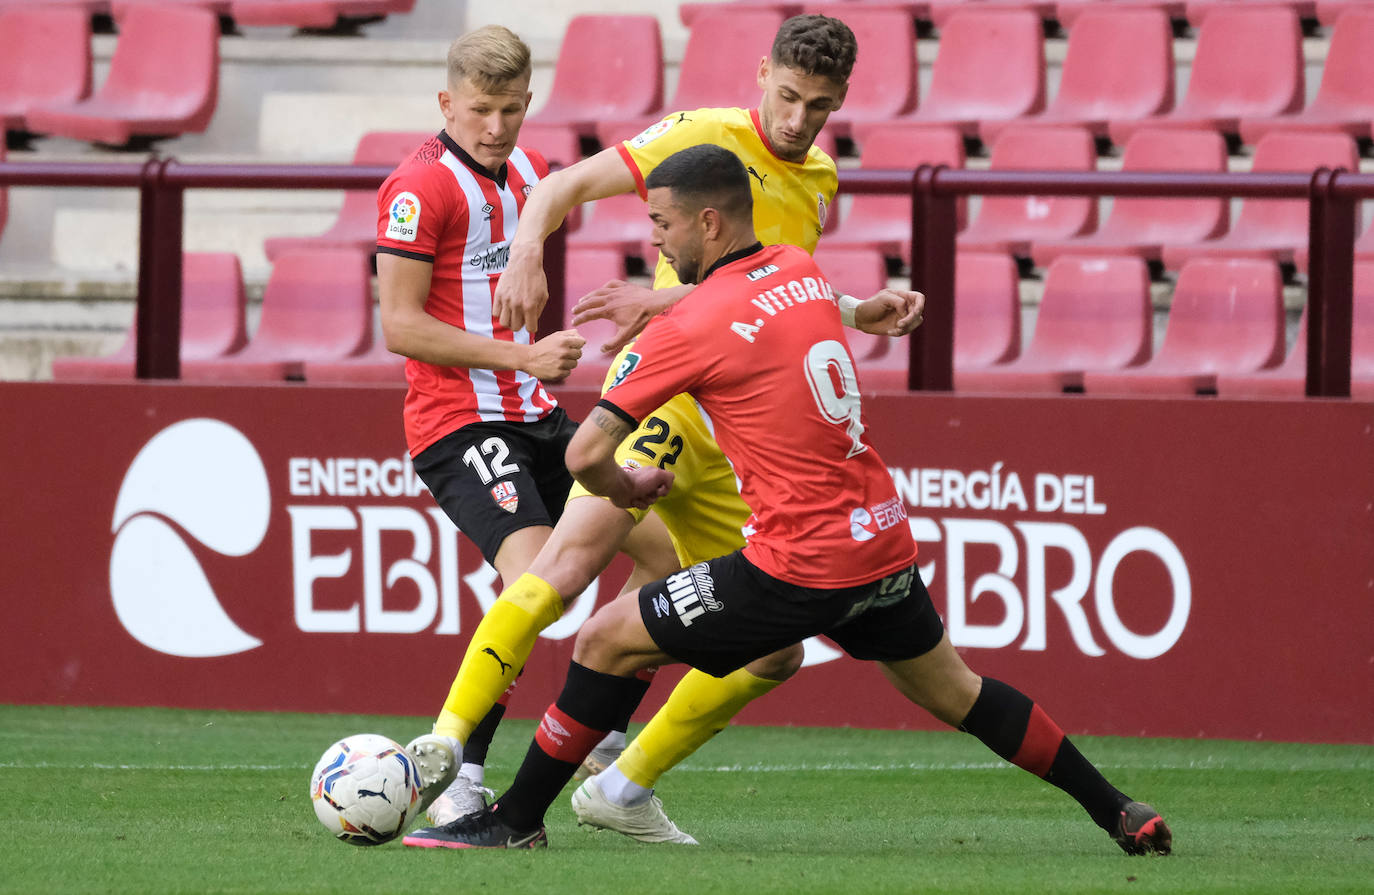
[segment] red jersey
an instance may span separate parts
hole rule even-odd
[[[636,422],[675,394],[688,391],[698,402],[741,481],[741,496],[752,511],[744,556],[768,575],[801,586],[837,588],[867,583],[911,565],[917,557],[904,506],[880,455],[865,441],[860,392],[833,291],[807,251],[792,245],[758,246],[722,258],[686,299],[650,323],[624,361],[601,403]]]
[[[434,267],[425,310],[439,320],[477,335],[529,345],[529,331],[511,332],[492,315],[492,298],[498,278],[505,269],[520,210],[536,182],[548,173],[548,163],[535,151],[516,148],[495,177],[476,162],[443,131],[420,147],[390,175],[378,192],[378,251],[430,262]],[[403,408],[407,442],[412,457],[457,428],[479,421],[533,422],[543,418],[558,404],[537,379],[524,372],[445,367],[408,358],[405,368],[409,387]]]

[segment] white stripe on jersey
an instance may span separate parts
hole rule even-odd
[[[494,250],[506,245],[513,236],[518,222],[518,206],[508,179],[506,187],[497,187],[502,209],[503,231],[497,241],[493,241],[490,215],[482,211],[488,202],[475,173],[452,153],[445,151],[439,159],[452,173],[465,198],[469,212],[462,285],[464,330],[489,339],[495,336],[489,274],[504,272],[505,263],[498,268],[470,262],[476,258],[488,258]],[[495,371],[471,368],[468,372],[476,396],[478,416],[484,421],[504,421],[507,417],[503,399]],[[523,371],[513,371],[521,403],[520,412],[526,422],[540,419],[541,412],[531,399],[538,387],[538,380]],[[537,175],[525,154],[517,148],[510,157],[528,184],[537,182]],[[529,331],[521,330],[513,333],[513,341],[519,344],[530,344]]]

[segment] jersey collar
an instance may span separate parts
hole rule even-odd
[[[718,269],[726,265],[762,251],[764,247],[761,242],[756,242],[752,245],[722,256],[715,261],[706,271],[700,280],[704,281]]]
[[[759,112],[757,108],[749,110],[751,121],[757,135],[764,146],[775,159],[785,164],[792,165],[800,165],[805,163],[806,158],[803,158],[800,162],[792,161],[783,158],[776,153],[765,131],[762,126]]]
[[[478,163],[444,131],[440,131],[438,137],[442,144],[461,161],[475,174],[493,181],[503,190],[506,186],[508,170],[508,163],[503,163],[495,175]]]

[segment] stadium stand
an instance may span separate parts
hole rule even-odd
[[[110,4],[111,14],[116,23],[120,22],[129,8],[144,4],[151,3],[162,6],[178,6],[202,9],[212,13],[224,20],[231,16],[232,0],[115,0]]]
[[[1161,113],[1173,106],[1175,89],[1172,27],[1166,15],[1158,9],[1114,10],[1106,7],[1084,13],[1070,29],[1058,92],[1043,113],[1018,119],[1028,124],[1085,126],[1096,138],[1107,138],[1109,121],[1141,119]],[[990,121],[980,125],[980,137],[991,146],[1008,121]]]
[[[953,369],[956,392],[999,392],[1052,393],[1082,389],[1084,371],[1130,367],[1144,362],[1150,355],[1152,338],[1149,275],[1144,260],[1134,257],[1064,257],[1057,259],[1046,273],[1044,291],[1031,339],[1024,352],[1010,363],[976,369]]]
[[[232,0],[231,15],[238,26],[264,26],[283,25],[312,29],[332,29],[349,20],[373,21],[394,14],[406,13],[413,9],[415,0]]]
[[[1072,30],[1080,16],[1085,12],[1104,9],[1115,10],[1131,10],[1146,9],[1162,11],[1170,21],[1184,21],[1186,4],[1181,0],[1062,0],[1055,4],[1054,17],[1064,29]]]
[[[1339,131],[1358,139],[1368,139],[1374,117],[1374,6],[1363,9],[1352,9],[1343,14],[1334,25],[1319,87],[1315,96],[1307,106],[1295,114],[1274,116],[1245,116],[1240,124],[1241,137],[1248,144],[1255,143],[1272,131]]]
[[[755,76],[759,59],[768,53],[772,39],[783,19],[779,13],[764,10],[736,12],[720,10],[705,10],[694,19],[680,65],[677,86],[665,109],[683,111],[707,107],[734,107],[751,108],[757,104],[759,93]],[[595,130],[602,146],[609,146],[642,131],[660,118],[652,115],[603,120]]]
[[[579,136],[595,137],[598,121],[651,117],[661,112],[664,95],[664,62],[661,33],[657,18],[647,15],[588,15],[574,16],[566,28],[555,67],[552,85],[546,102],[525,124],[573,126]]]
[[[217,17],[203,10],[150,4],[131,7],[124,15],[107,79],[94,94],[85,99],[64,103],[45,103],[29,108],[27,123],[32,131],[116,146],[127,145],[133,137],[160,138],[205,130],[217,103],[219,64]]]
[[[654,253],[645,255],[644,247],[648,232],[645,202],[633,192],[597,200],[585,211],[581,226],[568,235],[569,246],[578,250],[612,249],[626,256],[654,258]]]
[[[1230,217],[1230,201],[1219,198],[1116,197],[1106,220],[1096,232],[1064,240],[1036,241],[1031,246],[1031,256],[1037,266],[1046,267],[1061,254],[1133,254],[1151,261],[1160,261],[1164,243],[1188,243],[1217,237],[1226,231]],[[1219,173],[1227,170],[1227,153],[1224,139],[1214,131],[1139,130],[1133,135],[1123,151],[1122,171],[1194,171]]]
[[[569,246],[565,276],[564,328],[572,328],[572,308],[580,298],[613,279],[625,279],[626,272],[624,256],[618,250],[603,248],[578,248]],[[567,384],[600,387],[614,357],[600,353],[599,347],[614,335],[617,327],[609,321],[597,320],[576,328],[586,341],[581,359],[566,381]]]
[[[26,117],[30,107],[44,103],[73,104],[89,95],[92,81],[92,58],[90,16],[77,7],[27,7],[0,7],[0,129],[7,131],[30,131]]]
[[[1335,25],[1341,14],[1350,9],[1361,9],[1368,8],[1370,0],[1316,0],[1316,18],[1321,25],[1329,28]]]
[[[821,238],[824,246],[864,247],[881,251],[886,256],[905,259],[909,257],[911,237],[911,200],[909,195],[856,195],[834,229]],[[910,169],[925,164],[962,168],[966,162],[962,136],[953,128],[929,128],[877,127],[866,135],[859,167],[869,169]],[[959,226],[965,226],[967,203],[962,198],[958,204]]]
[[[1028,11],[1042,21],[1055,19],[1055,4],[1050,0],[931,0],[929,19],[937,29],[943,29],[953,15],[966,11],[975,10],[980,12],[989,11]]]
[[[1200,27],[1185,96],[1171,112],[1134,121],[1123,120],[1110,123],[1108,129],[1112,142],[1123,146],[1138,128],[1212,128],[1228,135],[1239,135],[1241,117],[1282,115],[1299,110],[1306,94],[1301,22],[1291,10],[1279,7],[1220,8]]]
[[[1313,0],[1190,0],[1186,3],[1185,18],[1194,28],[1202,26],[1210,15],[1217,10],[1225,10],[1247,4],[1256,6],[1265,5],[1290,9],[1299,19],[1312,20],[1317,19],[1316,4]]]
[[[843,292],[864,300],[887,287],[887,266],[882,254],[871,249],[832,247],[823,239],[813,257],[838,296]],[[879,358],[889,352],[892,338],[872,335],[848,327],[845,332],[852,354],[861,372],[867,360]]]
[[[1185,263],[1175,286],[1162,345],[1153,357],[1142,366],[1121,370],[1085,372],[1084,391],[1090,394],[1215,394],[1218,373],[1249,373],[1278,364],[1284,356],[1284,314],[1279,266],[1268,260],[1199,258]]]
[[[182,309],[180,343],[182,362],[227,357],[242,349],[248,341],[245,321],[246,301],[244,281],[239,259],[236,254],[185,252],[182,261]],[[135,328],[131,325],[122,344],[113,354],[103,357],[60,357],[53,360],[53,378],[61,380],[114,379],[133,379],[135,372]]]
[[[802,12],[803,3],[784,0],[733,0],[726,4],[705,2],[693,3],[683,3],[678,5],[679,18],[683,25],[691,29],[702,14],[710,14],[720,10],[725,5],[731,15],[746,12],[764,12],[776,14],[784,18],[796,15]]]
[[[937,57],[933,65],[929,88],[913,113],[893,119],[882,127],[897,123],[917,125],[939,124],[958,127],[966,137],[976,137],[982,122],[1011,120],[1038,113],[1045,107],[1046,70],[1040,18],[1025,10],[992,11],[962,10],[950,16],[942,27]],[[868,125],[855,125],[855,138],[862,144]]]
[[[850,137],[854,122],[881,122],[909,113],[917,104],[917,82],[916,37],[914,20],[910,15],[897,10],[861,8],[866,4],[849,4],[808,7],[807,11],[841,18],[853,31],[861,50],[856,61],[844,103],[828,120],[827,129],[842,137]]]
[[[83,13],[88,17],[99,15],[109,15],[111,11],[111,0],[0,0],[0,9],[11,8],[25,8],[29,9],[46,8],[67,8],[76,10]]]
[[[1092,232],[1098,224],[1098,205],[1095,198],[1068,196],[1048,196],[1001,195],[985,197],[977,214],[968,228],[956,236],[959,250],[1007,253],[1029,258],[1031,242],[1038,240],[1060,240]],[[1000,170],[1061,170],[1090,171],[1095,169],[1096,153],[1092,134],[1081,128],[1047,128],[1019,125],[1003,132],[992,151],[989,168]]]
[[[1198,242],[1169,243],[1163,248],[1162,259],[1167,270],[1179,270],[1188,259],[1202,256],[1262,258],[1289,263],[1294,262],[1296,251],[1307,245],[1308,233],[1307,202],[1295,199],[1247,199],[1243,203],[1231,229],[1219,238]],[[1254,150],[1252,172],[1309,172],[1323,166],[1358,171],[1358,156],[1355,142],[1346,135],[1337,133],[1291,133],[1275,132],[1262,138]]]
[[[203,381],[278,381],[304,378],[304,362],[338,360],[364,353],[373,342],[373,305],[370,262],[367,253],[341,250],[319,250],[284,254],[276,260],[264,292],[259,326],[247,346],[232,356],[219,359],[193,360],[182,363],[182,379]]]
[[[287,252],[326,249],[348,249],[373,253],[377,238],[377,198],[375,190],[347,190],[336,221],[326,232],[316,236],[289,236],[268,238],[264,243],[264,253],[272,262]],[[369,132],[359,140],[354,152],[353,163],[359,165],[396,166],[433,134],[426,132]]]

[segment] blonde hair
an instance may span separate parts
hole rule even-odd
[[[529,47],[512,31],[500,25],[486,25],[461,36],[451,44],[447,57],[448,85],[456,86],[466,79],[482,91],[488,93],[501,92],[500,88],[522,78],[528,79],[531,72],[531,55]]]

